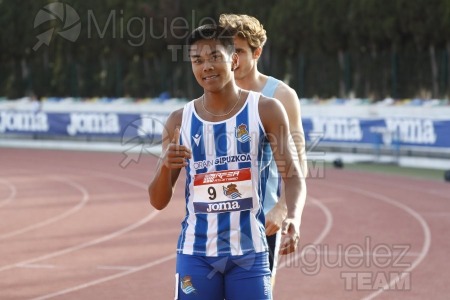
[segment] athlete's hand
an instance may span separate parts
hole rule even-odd
[[[273,235],[281,229],[283,222],[283,221],[286,217],[287,213],[287,209],[286,205],[284,201],[278,201],[276,205],[268,212],[266,216],[265,227],[265,231],[267,236]]]
[[[289,218],[288,218],[284,220],[283,225],[281,244],[279,254],[284,255],[294,252],[296,250],[300,236],[299,229],[300,226],[296,220]]]
[[[171,142],[167,146],[162,158],[163,162],[166,167],[171,169],[180,168],[184,167],[188,165],[187,159],[191,159],[191,150],[185,146],[180,144],[179,139],[180,141],[180,129],[177,127],[174,132],[174,135]]]

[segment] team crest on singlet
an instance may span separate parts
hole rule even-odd
[[[239,142],[244,143],[248,141],[250,141],[250,137],[249,133],[247,129],[247,125],[242,123],[237,127],[235,129],[235,136]]]

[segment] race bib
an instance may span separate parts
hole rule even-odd
[[[194,192],[193,203],[195,213],[217,213],[239,211],[252,209],[253,207],[251,170],[249,168],[245,169],[221,171],[198,174],[194,176]]]

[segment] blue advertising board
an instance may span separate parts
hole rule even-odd
[[[165,121],[168,117],[168,113],[145,113],[141,114],[133,113],[93,112],[80,112],[62,113],[0,110],[0,134],[35,134],[57,136],[80,137],[108,137],[122,139],[122,141],[129,141],[136,138],[149,140],[153,143],[157,142],[161,137]],[[396,117],[368,119],[351,117],[317,117],[313,118],[302,118],[307,142],[317,141],[336,144],[340,143],[360,145],[367,144],[381,144],[389,145],[395,142],[401,146],[445,148],[450,148],[450,120],[410,117]]]

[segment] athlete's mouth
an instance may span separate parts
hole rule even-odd
[[[214,79],[220,76],[218,75],[211,75],[209,76],[203,77],[203,80],[207,81],[210,80]]]

